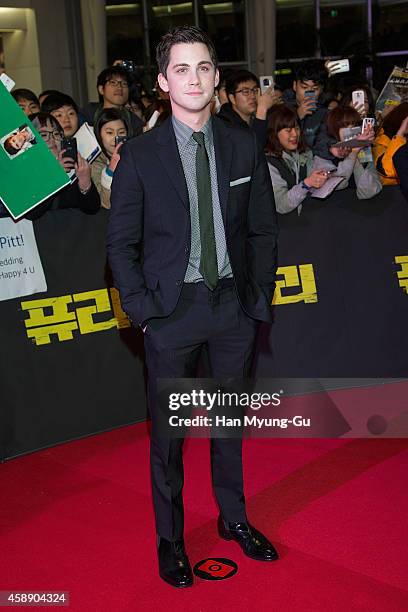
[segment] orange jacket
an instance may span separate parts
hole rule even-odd
[[[407,138],[396,135],[391,139],[385,135],[383,129],[380,130],[375,140],[373,146],[373,151],[374,163],[383,185],[396,185],[400,183],[393,163],[393,156],[400,147],[406,144]]]

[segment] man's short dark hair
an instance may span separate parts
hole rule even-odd
[[[130,86],[131,82],[131,78],[129,74],[128,70],[119,65],[114,65],[116,66],[111,66],[106,68],[98,75],[97,80],[97,87],[101,86],[105,86],[106,82],[115,76],[119,76],[126,80],[127,84]]]
[[[294,73],[294,77],[295,81],[306,81],[310,80],[324,87],[326,85],[328,78],[328,73],[326,69],[324,64],[324,60],[308,60],[304,61],[298,65],[295,69]]]
[[[48,95],[44,101],[41,106],[41,111],[48,113],[51,113],[55,111],[64,106],[71,106],[75,111],[78,115],[78,107],[76,103],[73,98],[66,94],[59,93],[57,94],[52,94]]]
[[[18,102],[20,100],[25,99],[30,101],[33,102],[39,106],[40,106],[39,101],[35,93],[28,89],[20,88],[18,88],[11,92],[12,97]]]
[[[170,58],[170,54],[172,46],[183,43],[201,43],[207,46],[212,62],[216,70],[218,63],[216,51],[213,42],[205,31],[198,27],[194,26],[181,26],[168,31],[161,39],[156,49],[156,57],[159,73],[163,74],[166,78]]]
[[[11,140],[14,135],[14,134],[8,138],[3,142],[3,146],[6,152],[11,156],[16,155],[19,151],[21,149],[17,149],[11,144]]]
[[[116,76],[123,78],[127,83],[130,88],[132,81],[131,76],[128,70],[119,65],[116,65],[105,68],[98,76],[97,79],[97,87],[98,91],[99,101],[101,104],[103,101],[103,96],[99,92],[99,86],[104,86],[111,79]]]
[[[226,81],[225,86],[227,94],[234,94],[238,88],[240,84],[249,81],[254,81],[259,88],[259,80],[257,76],[253,73],[247,70],[238,70],[229,75]]]

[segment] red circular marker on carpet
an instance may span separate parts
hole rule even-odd
[[[200,561],[194,566],[193,571],[196,576],[206,580],[216,580],[216,581],[228,579],[238,572],[238,567],[236,563],[229,559],[223,558],[217,558],[210,558]]]

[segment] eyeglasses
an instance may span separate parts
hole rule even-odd
[[[57,141],[63,140],[62,139],[62,134],[57,130],[40,130],[40,134],[42,138],[45,142],[48,142],[52,138]]]
[[[106,83],[113,87],[117,87],[128,88],[128,84],[127,81],[110,79],[106,81]]]
[[[240,93],[244,96],[247,97],[251,94],[255,95],[256,96],[257,95],[259,91],[259,87],[256,87],[252,88],[245,88],[238,90],[235,91],[235,94]]]

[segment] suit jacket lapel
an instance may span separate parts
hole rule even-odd
[[[171,117],[160,126],[156,128],[156,140],[158,145],[156,151],[161,161],[163,167],[174,186],[185,208],[189,211],[189,200],[187,187],[183,169],[174,132]],[[157,180],[160,181],[160,173]]]
[[[229,191],[230,174],[233,151],[232,143],[228,134],[228,130],[224,125],[221,119],[214,117],[213,122],[214,147],[215,151],[219,195],[222,215],[225,227],[226,221],[226,216]]]

